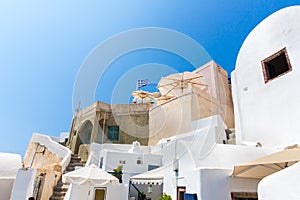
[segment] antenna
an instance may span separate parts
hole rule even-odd
[[[79,99],[77,107],[75,110],[75,114],[76,114],[80,111],[81,101]]]

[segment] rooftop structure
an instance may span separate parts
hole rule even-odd
[[[235,119],[237,140],[238,144],[255,144],[259,142],[262,146],[280,146],[282,147],[300,143],[300,124],[298,120],[300,117],[300,111],[299,106],[300,96],[297,91],[300,81],[300,60],[299,56],[300,48],[300,26],[298,22],[300,18],[299,10],[299,6],[294,6],[283,9],[273,14],[261,22],[248,36],[245,40],[240,50],[236,63],[236,68],[232,73],[233,96],[235,112]]]
[[[201,119],[214,115],[220,115],[225,122],[228,128],[234,128],[234,117],[231,93],[231,87],[228,83],[228,79],[227,72],[219,66],[213,61],[211,61],[193,72],[190,72],[189,78],[186,78],[187,81],[179,84],[185,84],[182,86],[178,85],[177,87],[165,79],[175,80],[172,75],[163,78],[159,84],[162,95],[165,93],[165,95],[158,99],[157,105],[150,109],[149,114],[150,118],[149,129],[150,134],[149,141],[149,145],[155,145],[159,140],[189,132],[193,130],[192,122]],[[197,76],[202,80],[197,80]],[[181,81],[180,77],[177,81]]]
[[[106,143],[130,144],[134,141],[138,141],[143,145],[148,145],[149,129],[148,125],[149,123],[149,104],[120,104],[112,105],[100,102],[96,102],[90,106],[81,110],[74,115],[68,144],[74,154],[78,154],[82,159],[87,160],[89,149],[89,145],[94,142],[99,144]]]

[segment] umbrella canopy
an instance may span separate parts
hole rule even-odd
[[[79,169],[63,175],[62,180],[63,182],[68,183],[74,183],[80,185],[87,183],[91,184],[92,185],[99,185],[103,186],[112,185],[119,185],[119,180],[105,171],[94,165],[89,166],[85,167]]]
[[[138,90],[133,92],[132,91],[132,96],[137,100],[141,100],[143,102],[145,101],[146,102],[154,100],[155,98],[153,93],[147,92],[142,90]]]
[[[146,184],[161,185],[163,183],[164,175],[164,169],[165,168],[162,167],[152,170],[146,172],[138,175],[133,176],[130,178],[132,183],[135,184]]]
[[[282,151],[254,160],[245,164],[239,165],[234,167],[234,170],[232,176],[238,177],[249,178],[254,178],[261,179],[265,177],[281,170],[294,164],[300,160],[300,150],[299,148],[295,148],[293,149],[286,149]]]
[[[207,87],[204,80],[202,76],[193,72],[185,72],[181,73],[178,73],[170,75],[161,79],[157,87],[160,91],[163,96],[167,95],[172,96],[177,96],[183,94],[188,87],[193,86],[194,86],[202,90],[206,89]]]

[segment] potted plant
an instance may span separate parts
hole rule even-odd
[[[166,194],[167,193],[163,193],[163,195],[157,200],[172,200],[171,196]]]
[[[146,198],[146,194],[144,192],[140,192],[142,193],[139,193],[138,198],[138,200],[145,200]]]
[[[118,177],[119,183],[122,183],[122,177],[123,171],[122,173],[123,167],[124,166],[120,165],[115,169],[113,169],[113,171],[112,175],[116,177],[117,179]]]

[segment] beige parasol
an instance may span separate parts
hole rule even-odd
[[[166,77],[163,77],[158,84],[157,88],[159,89],[163,97],[164,96],[177,96],[182,94],[185,92],[184,90],[192,86],[194,86],[202,90],[206,89],[207,87],[204,80],[202,76],[193,72],[182,72],[184,73],[179,73],[170,75]]]
[[[132,96],[137,100],[142,101],[142,103],[145,102],[153,101],[156,98],[154,97],[158,94],[155,94],[141,90],[137,90],[137,91],[132,92]]]
[[[235,166],[234,169],[232,176],[236,177],[251,178],[261,179],[265,177],[281,170],[294,164],[300,160],[300,149],[298,148],[294,148],[292,149],[286,149],[282,151],[257,159],[241,165]]]

